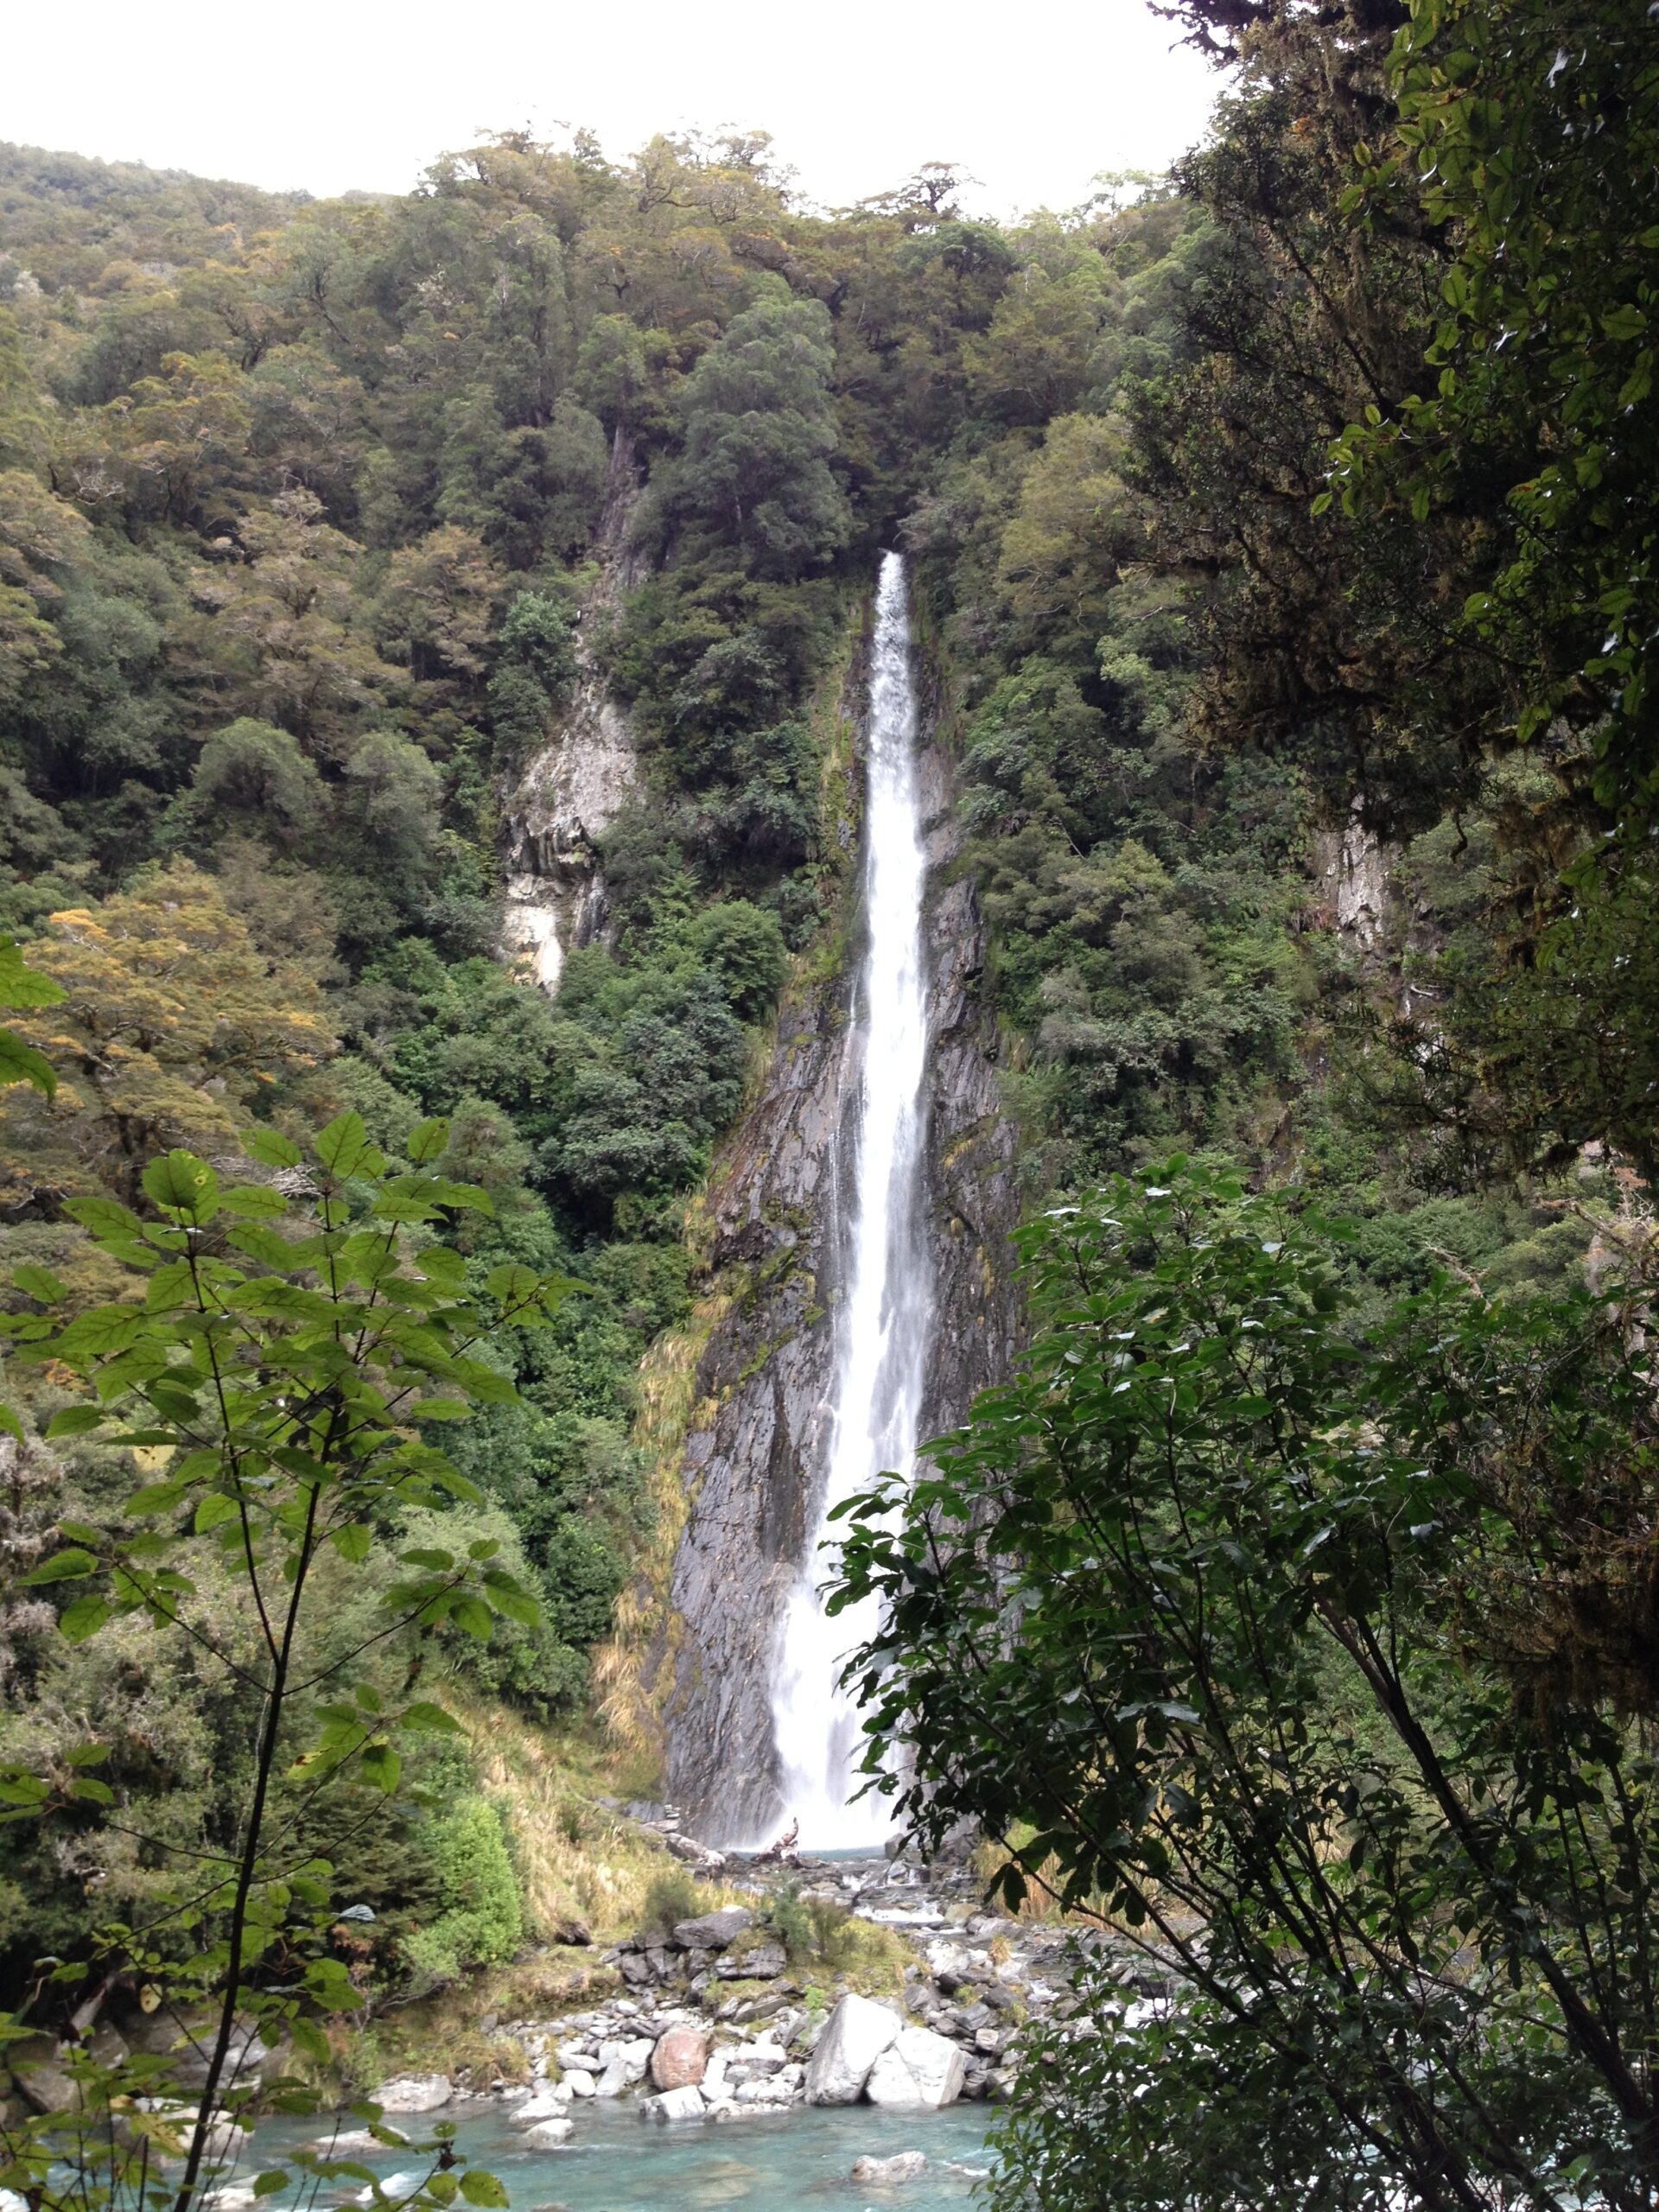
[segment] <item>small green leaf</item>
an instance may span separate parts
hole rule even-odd
[[[67,1794],[72,1800],[104,1804],[113,1804],[116,1801],[115,1792],[108,1784],[92,1777],[80,1777],[69,1784]]]
[[[507,2193],[499,2178],[492,2173],[478,2169],[469,2169],[461,2175],[460,2181],[461,2195],[469,2205],[480,2208],[499,2208],[506,2206],[509,2202]]]
[[[291,2177],[285,2170],[274,2169],[263,2171],[256,2177],[252,2183],[252,2193],[257,2199],[280,2194],[290,2185]]]
[[[12,1279],[14,1284],[39,1303],[50,1306],[60,1302],[67,1295],[66,1288],[60,1280],[48,1270],[33,1263],[25,1263],[14,1269]]]
[[[340,1556],[353,1564],[359,1563],[369,1555],[373,1534],[366,1525],[360,1523],[349,1523],[330,1531],[330,1541]]]

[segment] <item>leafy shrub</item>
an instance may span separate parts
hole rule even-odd
[[[501,1964],[511,1958],[523,1938],[523,1919],[518,1888],[499,1815],[484,1798],[466,1797],[433,1821],[427,1832],[437,1878],[441,1910],[431,1923],[404,1938],[406,1962],[417,1980],[427,1983],[449,1980],[467,1967]]]

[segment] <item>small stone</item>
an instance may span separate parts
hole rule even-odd
[[[890,2185],[916,2179],[926,2172],[928,2162],[925,2154],[918,2151],[911,2151],[884,2158],[866,2154],[855,2160],[850,2176],[854,2181]]]
[[[566,2069],[563,2077],[564,2086],[569,2088],[573,2097],[580,2099],[591,2099],[596,2094],[596,2082],[593,2071],[581,2068],[570,2068]]]

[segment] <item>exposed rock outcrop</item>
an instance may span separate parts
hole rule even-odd
[[[503,928],[505,951],[523,960],[544,989],[554,990],[568,951],[601,938],[609,917],[597,842],[639,785],[638,754],[627,713],[610,696],[582,636],[578,633],[578,679],[569,705],[504,799],[502,848],[508,880]],[[630,442],[618,431],[598,533],[598,580],[582,613],[586,626],[637,580],[626,530],[640,486]]]

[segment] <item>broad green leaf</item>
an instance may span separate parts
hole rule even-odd
[[[315,1141],[315,1152],[325,1168],[340,1179],[349,1179],[372,1149],[360,1116],[353,1110],[346,1110],[325,1127]]]
[[[418,1700],[404,1710],[398,1723],[400,1726],[416,1732],[461,1732],[460,1723],[441,1707],[427,1700]]]
[[[111,1417],[106,1409],[97,1406],[78,1405],[62,1408],[52,1416],[46,1432],[48,1440],[87,1433],[99,1427]]]
[[[428,1164],[441,1157],[448,1147],[451,1126],[446,1118],[432,1118],[417,1123],[406,1140],[404,1148],[406,1158],[417,1164]]]
[[[480,2169],[467,2169],[460,2177],[461,2194],[468,2204],[479,2208],[501,2208],[510,2203],[507,2192],[496,2175]]]
[[[208,1163],[185,1149],[175,1148],[149,1164],[141,1179],[144,1192],[158,1207],[200,1220],[210,1218],[217,1208],[218,1177]]]
[[[339,1554],[352,1564],[359,1563],[368,1557],[372,1544],[373,1532],[364,1523],[348,1523],[331,1530],[329,1540]]]
[[[0,936],[0,1005],[16,1009],[40,1009],[62,1003],[67,995],[64,988],[52,978],[29,967],[12,936]]]
[[[28,1586],[45,1586],[60,1581],[83,1578],[98,1570],[99,1561],[92,1554],[77,1547],[64,1550],[42,1561],[21,1579]]]
[[[281,1192],[266,1185],[237,1185],[222,1190],[219,1194],[219,1205],[226,1211],[241,1217],[275,1217],[286,1213],[289,1208],[288,1199]]]
[[[25,1083],[48,1096],[55,1095],[58,1077],[49,1060],[36,1049],[27,1045],[10,1030],[0,1026],[0,1086]]]
[[[14,1269],[12,1279],[16,1286],[38,1302],[48,1306],[60,1303],[67,1295],[66,1288],[60,1280],[48,1269],[32,1263],[25,1263]]]
[[[104,1597],[88,1593],[72,1600],[59,1618],[59,1631],[65,1640],[72,1643],[84,1643],[99,1630],[114,1615],[114,1608]]]
[[[242,1133],[240,1147],[246,1155],[265,1165],[278,1168],[290,1168],[302,1165],[302,1155],[299,1148],[277,1131],[264,1124],[256,1124]]]

